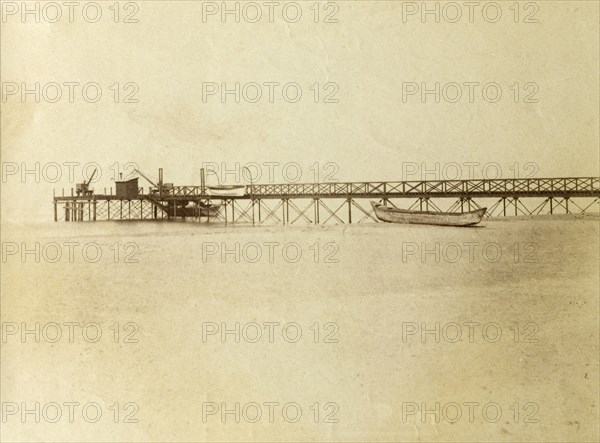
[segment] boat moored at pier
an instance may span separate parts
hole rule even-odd
[[[418,211],[407,210],[389,207],[370,201],[376,216],[381,221],[390,223],[409,224],[422,224],[446,226],[472,226],[480,223],[488,208],[481,208],[474,211],[466,212],[440,212]]]

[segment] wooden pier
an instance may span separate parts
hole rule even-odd
[[[430,181],[256,184],[248,185],[244,196],[230,197],[217,197],[208,195],[206,186],[175,186],[162,183],[162,169],[158,186],[145,189],[137,186],[137,180],[124,189],[96,194],[87,191],[87,186],[69,194],[54,195],[54,221],[149,220],[165,220],[190,219],[200,222],[270,224],[335,224],[377,222],[368,200],[373,200],[397,207],[416,210],[458,212],[487,207],[486,217],[552,214],[579,214],[600,212],[600,177],[585,177]],[[213,205],[214,212],[206,210]]]

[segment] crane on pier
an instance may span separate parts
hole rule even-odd
[[[87,181],[86,181],[82,183],[77,183],[76,188],[76,193],[78,196],[82,195],[84,196],[93,194],[93,189],[90,189],[90,185],[97,171],[95,168],[92,174]]]
[[[153,190],[160,192],[161,186],[162,184],[159,179],[159,184],[157,184],[149,178],[143,173],[139,170],[134,168],[134,171],[144,178],[147,181],[152,185],[153,185],[155,189]]]

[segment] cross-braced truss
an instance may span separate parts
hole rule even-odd
[[[598,213],[600,200],[600,178],[594,177],[574,178],[469,180],[390,182],[322,183],[251,185],[243,197],[210,197],[199,186],[178,186],[144,194],[142,187],[132,198],[121,198],[113,194],[105,195],[64,195],[54,197],[54,219],[68,221],[194,219],[199,222],[218,223],[287,224],[336,224],[378,222],[370,204],[371,200],[393,207],[417,211],[448,212],[465,212],[487,207],[486,217],[525,216],[549,214]]]

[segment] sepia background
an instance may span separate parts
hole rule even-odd
[[[448,2],[359,1],[295,2],[303,16],[294,24],[281,13],[286,2],[276,2],[272,24],[261,1],[263,17],[257,22],[207,12],[224,7],[221,2],[179,1],[97,2],[103,16],[94,24],[81,14],[86,2],[79,2],[71,23],[66,15],[55,23],[21,14],[21,2],[2,2],[0,77],[2,84],[1,118],[2,320],[1,396],[3,404],[2,441],[598,441],[598,274],[600,233],[597,216],[487,221],[486,229],[458,230],[423,227],[358,226],[296,227],[211,226],[186,223],[53,223],[52,192],[67,192],[88,175],[90,163],[99,170],[93,185],[98,192],[131,173],[131,162],[153,177],[164,167],[166,182],[198,185],[203,162],[240,171],[235,165],[277,163],[274,182],[286,181],[281,165],[299,164],[302,181],[315,182],[315,171],[339,181],[444,179],[444,165],[459,164],[462,178],[599,176],[599,5],[592,1],[498,2],[483,15],[483,2],[472,12],[460,1],[461,20],[451,24]],[[299,323],[304,334],[296,344],[281,338],[256,342],[202,335],[210,324]],[[6,415],[9,404],[100,403],[103,418],[92,424],[76,414],[73,424],[64,416],[54,424],[43,417]],[[454,323],[500,324],[503,337],[491,343],[479,331],[473,342],[406,336],[407,327]],[[256,103],[229,95],[206,95],[206,84],[228,84],[299,83],[303,93],[296,103],[287,102],[277,88],[272,104],[265,95]],[[20,334],[22,326],[38,323],[97,322],[103,338],[93,344],[77,334],[72,343],[64,336],[55,343]],[[465,94],[455,104],[442,95],[406,95],[408,85],[465,83],[498,84],[503,94],[490,104],[478,86],[471,102]],[[95,104],[85,100],[77,86],[72,103],[65,86],[57,103],[21,91],[36,84],[98,83],[103,95]],[[75,258],[50,263],[33,255],[6,255],[6,241],[17,246],[77,242]],[[241,417],[202,414],[208,403],[230,408],[255,402],[263,406],[263,417],[255,423]],[[457,262],[423,253],[435,245],[472,242],[480,247],[472,260],[464,256]],[[404,414],[412,405],[436,405],[460,404],[463,416],[452,423],[434,415]],[[257,242],[266,254],[268,241],[280,246],[272,261],[221,252]],[[265,402],[301,404],[302,418],[290,424],[277,409],[273,424],[266,416]],[[502,416],[498,421],[482,419],[481,404],[501,404]],[[279,251],[289,242],[299,244],[304,258],[294,263]],[[102,258],[95,262],[80,251],[89,242],[102,245]],[[487,244],[499,245],[503,256],[496,262],[480,251]],[[469,420],[466,402],[478,402],[474,421]],[[223,174],[220,181],[248,183],[240,176]],[[226,2],[226,8],[245,8],[249,2]],[[135,329],[137,342],[124,342],[124,336]],[[324,336],[335,329],[337,342],[324,342]],[[420,10],[440,8],[439,19]],[[417,255],[406,255],[408,244],[417,245]],[[134,408],[137,422],[122,422]],[[218,247],[218,254],[206,256],[207,245]],[[42,11],[47,2],[27,2]],[[535,261],[525,260],[532,244]],[[535,342],[524,340],[535,329]],[[335,423],[324,420],[334,410]]]

